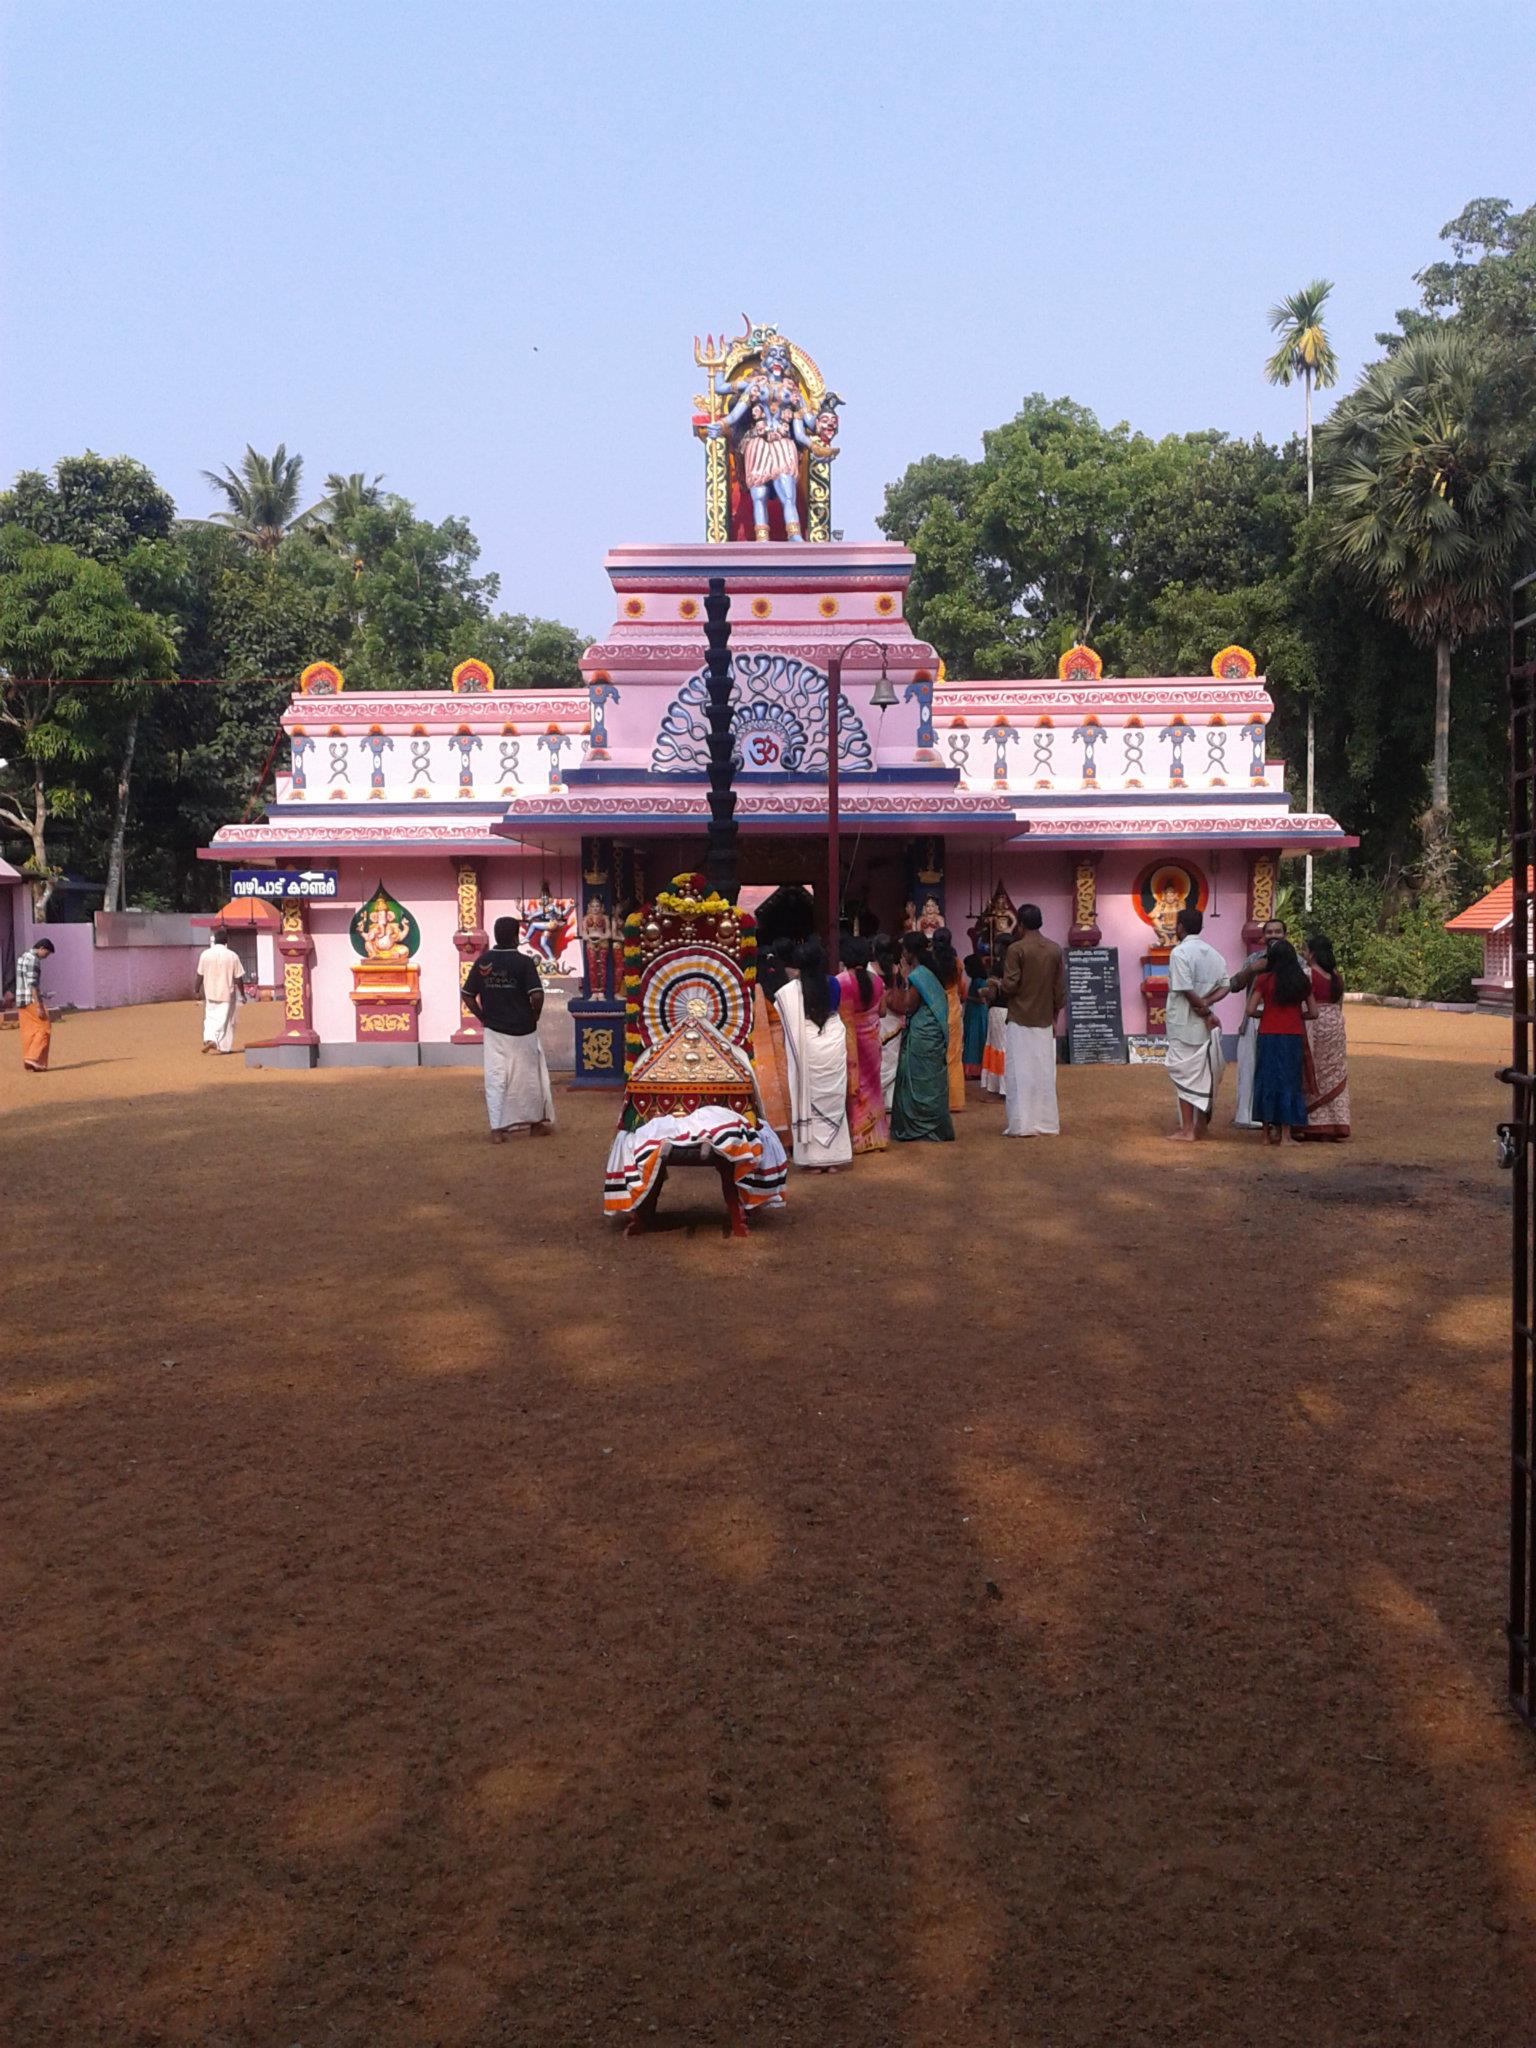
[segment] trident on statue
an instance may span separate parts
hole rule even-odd
[[[699,338],[694,336],[694,357],[696,365],[709,371],[709,415],[711,423],[717,421],[719,396],[715,387],[715,376],[726,364],[729,344],[726,337],[717,338],[709,333],[701,346]]]

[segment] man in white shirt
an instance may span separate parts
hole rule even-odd
[[[1229,989],[1226,963],[1214,947],[1202,939],[1203,914],[1188,906],[1177,913],[1178,942],[1169,954],[1169,987],[1166,1008],[1167,1068],[1175,1088],[1180,1122],[1178,1131],[1168,1134],[1174,1141],[1191,1142],[1205,1138],[1225,1061],[1215,1004]]]
[[[215,927],[210,945],[201,955],[197,964],[197,975],[202,987],[204,1004],[202,1053],[233,1053],[236,1009],[243,991],[243,966],[238,956],[226,943],[224,929]]]

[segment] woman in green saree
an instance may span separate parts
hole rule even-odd
[[[895,1141],[953,1141],[955,1135],[949,1107],[948,1049],[949,1045],[949,1008],[947,996],[932,968],[929,944],[925,935],[916,931],[902,937],[897,986],[887,992],[888,1009],[909,1019],[902,1040],[893,1097],[890,1128]]]

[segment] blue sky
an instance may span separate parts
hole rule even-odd
[[[701,532],[701,453],[689,433],[693,333],[771,319],[807,347],[847,400],[833,511],[850,538],[871,535],[884,484],[927,451],[977,453],[980,435],[1037,388],[1156,433],[1207,426],[1280,436],[1299,420],[1300,399],[1262,384],[1269,304],[1318,273],[1335,279],[1332,331],[1348,377],[1436,254],[1438,228],[1473,196],[1535,197],[1529,123],[1536,13],[1528,4],[1071,4],[692,5],[603,0],[581,6],[456,0],[264,0],[11,0],[4,6],[2,470],[46,465],[85,446],[144,459],[191,514],[213,509],[200,470],[281,441],[302,452],[317,494],[328,469],[381,471],[428,516],[468,515],[511,608],[551,614],[596,633],[613,615],[600,555],[617,541],[690,539]]]

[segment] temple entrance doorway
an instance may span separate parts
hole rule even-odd
[[[798,945],[821,927],[820,907],[811,888],[798,883],[786,883],[770,888],[759,885],[744,885],[739,899],[742,908],[751,912],[756,919],[759,953],[783,939]]]
[[[824,835],[786,835],[782,837],[742,837],[738,858],[742,905],[759,919],[759,945],[781,936],[797,941],[813,931],[826,935],[827,843]],[[907,885],[906,843],[885,838],[860,841],[857,835],[845,839],[841,871],[840,905],[843,931],[898,933],[903,927]],[[806,904],[811,905],[811,922],[804,924]]]

